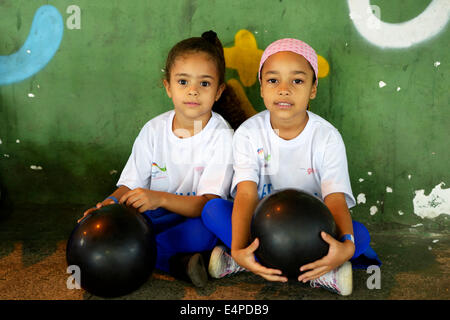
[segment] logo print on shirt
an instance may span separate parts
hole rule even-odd
[[[159,166],[156,162],[152,162],[152,166],[151,177],[156,180],[158,179],[162,179],[167,178],[167,170],[166,166],[162,167]]]
[[[258,148],[257,151],[258,157],[262,160],[264,161],[264,167],[267,167],[269,162],[271,158],[271,156],[270,154],[264,155],[264,149],[262,148]]]
[[[199,174],[203,173],[204,169],[204,166],[197,166],[199,167],[195,167],[194,170],[196,172],[201,173]]]
[[[313,168],[298,168],[301,170],[305,170],[307,173],[309,175],[317,173],[317,170]]]
[[[152,162],[152,167],[157,167],[160,171],[165,172],[166,172],[167,168],[166,170],[166,166],[162,167],[158,166],[159,165],[155,162]]]

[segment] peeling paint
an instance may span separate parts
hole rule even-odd
[[[379,87],[382,88],[386,86],[386,83],[383,81],[379,81]]]
[[[370,209],[370,215],[375,215],[377,213],[378,209],[376,206],[372,206]]]
[[[438,62],[437,60],[434,64],[435,67],[438,67],[440,64],[439,60]]]
[[[414,209],[414,213],[422,218],[435,218],[441,214],[445,214],[450,215],[450,188],[442,189],[445,184],[446,183],[442,182],[435,187],[434,187],[428,196],[426,196],[423,189],[415,191],[415,196],[413,200]]]
[[[44,169],[40,166],[32,165],[29,167],[33,170],[41,170]]]
[[[400,210],[399,209],[398,213],[400,216],[404,215],[404,212]]]
[[[388,193],[392,193],[393,191],[393,189],[391,187],[387,186],[386,189],[387,194]]]
[[[363,182],[365,180],[363,178],[359,178],[359,182]]]
[[[357,200],[357,204],[364,203],[366,203],[366,199],[365,194],[361,193],[359,195],[358,193]]]

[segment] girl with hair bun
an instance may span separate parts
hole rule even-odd
[[[117,183],[117,189],[104,200],[85,212],[85,216],[97,209],[115,203],[120,203],[141,213],[154,228],[156,233],[157,251],[156,269],[167,272],[178,278],[190,281],[196,286],[202,287],[206,284],[208,277],[204,259],[209,263],[209,254],[216,244],[218,238],[205,227],[200,216],[204,205],[210,200],[216,198],[228,199],[233,172],[232,163],[232,145],[233,129],[237,128],[245,119],[245,115],[235,94],[225,83],[225,63],[222,45],[215,32],[208,31],[199,36],[180,41],[168,52],[163,83],[167,94],[173,102],[173,109],[155,117],[144,125],[134,143],[131,154]]]

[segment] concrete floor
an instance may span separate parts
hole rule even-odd
[[[353,294],[347,297],[342,297],[322,289],[312,289],[308,285],[296,283],[281,284],[268,282],[257,276],[246,272],[230,277],[218,280],[211,280],[205,288],[197,288],[190,284],[176,279],[167,274],[155,271],[150,279],[138,290],[128,295],[114,299],[125,300],[133,299],[154,300],[336,300],[450,300],[450,233],[447,228],[435,224],[418,226],[409,226],[394,224],[385,224],[371,225],[365,224],[371,233],[372,240],[371,244],[383,263],[381,270],[381,289],[369,289],[367,283],[372,274],[368,274],[365,270],[354,270],[354,287]],[[84,208],[78,207],[65,208],[49,206],[3,210],[0,215],[0,300],[92,300],[101,299],[81,289],[68,289],[66,284],[69,275],[66,271],[65,249],[67,238]]]

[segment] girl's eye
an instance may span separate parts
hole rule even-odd
[[[206,81],[202,81],[200,84],[201,86],[206,87],[210,86],[210,82]]]
[[[303,80],[299,79],[295,79],[293,82],[296,84],[300,84],[303,83]]]
[[[277,83],[277,80],[275,79],[268,79],[267,82],[271,84],[273,84]]]
[[[183,79],[179,79],[181,80],[178,80],[178,83],[181,85],[186,85],[187,83],[187,81]]]

